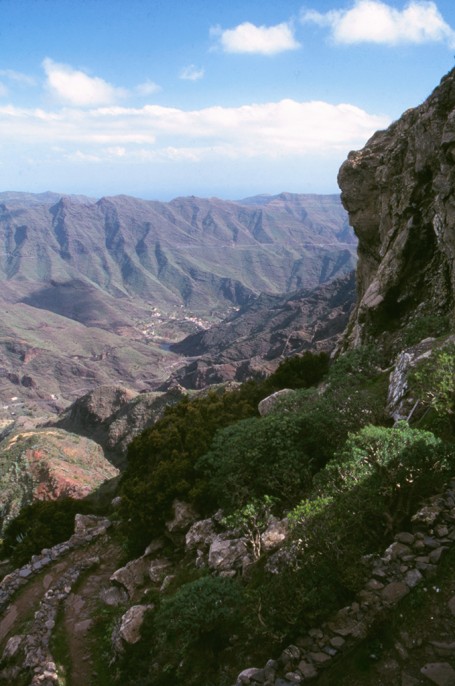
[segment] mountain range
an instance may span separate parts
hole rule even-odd
[[[2,319],[0,326],[0,400],[6,413],[12,412],[11,404],[25,402],[28,409],[61,409],[70,401],[100,384],[119,383],[135,390],[154,390],[183,360],[168,347],[188,335],[206,329],[240,307],[248,307],[261,292],[273,297],[303,289],[308,291],[352,270],[355,263],[356,241],[338,196],[288,194],[254,197],[238,202],[190,197],[176,199],[168,203],[119,196],[97,200],[82,196],[60,196],[51,192],[37,195],[8,192],[0,193],[0,267]]]

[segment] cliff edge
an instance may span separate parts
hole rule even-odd
[[[421,106],[407,111],[386,130],[375,133],[362,150],[351,152],[339,171],[338,182],[342,192],[342,201],[359,240],[357,278],[358,302],[345,335],[344,347],[350,348],[375,341],[391,355],[401,348],[403,332],[418,320],[423,322],[445,317],[454,322],[455,307],[455,68],[443,78],[440,84]],[[434,334],[422,326],[422,336]]]

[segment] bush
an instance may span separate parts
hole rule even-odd
[[[16,565],[20,566],[28,562],[33,554],[37,554],[44,548],[48,548],[71,537],[74,532],[74,518],[77,513],[84,513],[93,512],[93,507],[83,501],[66,498],[54,501],[38,501],[23,508],[17,517],[10,521],[6,527],[3,541],[2,556],[10,557]]]
[[[391,429],[375,426],[367,426],[357,433],[350,436],[343,450],[315,479],[322,495],[338,498],[348,492],[347,514],[356,518],[359,528],[366,533],[371,530],[372,522],[381,522],[387,531],[392,531],[404,524],[422,499],[434,493],[440,488],[453,466],[455,458],[455,448],[445,444],[431,432],[410,428],[406,422],[401,422]]]
[[[427,422],[430,428],[449,436],[455,434],[455,344],[452,343],[432,352],[430,356],[419,363],[409,376],[410,394],[418,400],[423,406],[432,411],[432,414]]]
[[[260,387],[254,383],[247,383],[238,391],[219,394],[212,392],[205,397],[192,400],[185,399],[166,410],[164,417],[134,440],[129,446],[127,467],[121,478],[120,487],[122,502],[119,512],[131,553],[140,553],[154,535],[160,535],[164,522],[170,517],[173,499],[178,498],[195,502],[197,489],[203,489],[205,484],[196,484],[195,463],[209,448],[216,431],[237,421],[257,414],[257,404],[262,397]],[[209,508],[211,503],[198,502],[204,512]]]
[[[274,373],[266,380],[265,384],[272,390],[286,388],[296,389],[297,388],[307,388],[317,385],[324,377],[328,372],[330,359],[328,354],[324,352],[316,353],[307,351],[301,355],[296,355],[286,359],[282,362]]]
[[[203,577],[179,588],[173,596],[164,599],[154,618],[154,652],[158,654],[162,671],[186,684],[211,683],[210,677],[219,670],[219,655],[228,647],[231,636],[236,632],[243,605],[243,591],[238,581],[219,577]]]
[[[311,470],[308,458],[302,447],[302,434],[300,418],[297,414],[283,415],[272,414],[262,418],[251,418],[237,423],[218,432],[209,451],[197,462],[197,468],[203,475],[208,484],[208,496],[211,501],[231,512],[248,504],[252,498],[262,498],[267,495],[289,503],[296,502],[308,488],[311,482]]]
[[[415,345],[424,339],[430,337],[440,337],[447,333],[450,329],[450,324],[449,317],[438,315],[426,315],[424,316],[420,316],[410,323],[408,325],[404,330],[403,341],[403,347],[409,347]]]

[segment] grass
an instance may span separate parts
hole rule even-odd
[[[51,652],[57,667],[59,678],[59,686],[69,686],[70,683],[69,676],[72,672],[72,664],[70,654],[68,639],[64,624],[64,608],[60,604],[57,615],[55,627],[51,637],[50,648]]]
[[[88,639],[93,660],[94,670],[97,674],[96,681],[97,686],[112,686],[116,683],[115,676],[116,669],[113,666],[112,661],[114,656],[112,642],[112,634],[116,624],[126,608],[110,607],[100,603],[94,616],[94,623],[88,634]]]

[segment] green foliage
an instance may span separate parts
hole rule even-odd
[[[381,371],[382,356],[376,347],[372,345],[367,345],[355,349],[345,353],[337,358],[330,367],[328,377],[328,382],[331,387],[346,386],[347,384],[362,385],[368,380],[376,378]]]
[[[322,493],[336,498],[349,492],[348,510],[356,519],[359,529],[370,530],[372,521],[382,521],[390,531],[402,525],[417,506],[421,499],[435,492],[442,484],[455,460],[455,448],[446,445],[431,432],[410,428],[406,422],[400,422],[394,429],[368,425],[357,434],[351,435],[337,458],[328,464],[325,470],[319,474],[316,480]]]
[[[302,447],[302,435],[300,418],[296,414],[282,415],[271,414],[262,418],[252,418],[241,421],[218,432],[209,451],[197,462],[197,467],[208,482],[208,496],[213,502],[231,512],[248,504],[252,498],[262,498],[266,495],[290,502],[295,502],[308,487],[311,480],[311,470],[309,460]]]
[[[43,548],[48,548],[71,537],[74,531],[74,518],[77,513],[84,513],[93,512],[93,507],[82,501],[69,498],[65,498],[55,501],[39,501],[25,507],[20,511],[19,515],[10,521],[6,527],[1,551],[2,557],[10,557],[15,564],[19,566],[28,562],[33,554],[39,553]]]
[[[266,529],[271,517],[273,505],[276,499],[266,495],[262,498],[255,498],[244,506],[227,517],[222,520],[222,524],[229,528],[237,531],[246,538],[249,543],[253,556],[254,561],[260,558],[262,546],[261,535]]]
[[[165,598],[154,616],[154,651],[159,657],[163,671],[189,686],[201,683],[200,678],[204,677],[204,683],[210,683],[211,673],[219,670],[219,654],[229,646],[229,639],[238,627],[238,620],[244,602],[242,588],[237,580],[215,577],[203,577],[195,581],[184,585],[171,597]]]
[[[301,355],[296,355],[286,359],[280,364],[276,371],[267,379],[266,384],[272,389],[277,389],[288,388],[292,389],[301,388],[307,388],[318,384],[325,376],[329,368],[330,357],[326,352],[314,353],[307,351]]]
[[[455,344],[451,343],[435,351],[427,358],[421,361],[409,376],[410,393],[424,405],[432,410],[436,418],[435,425],[445,424],[451,433],[455,433]],[[430,427],[433,428],[431,421]]]
[[[394,429],[368,426],[349,436],[344,448],[315,478],[313,492],[290,512],[291,536],[277,561],[277,573],[259,576],[250,584],[249,593],[261,609],[262,627],[266,634],[273,634],[280,639],[292,640],[294,633],[321,621],[334,608],[350,601],[352,595],[362,587],[364,581],[359,560],[362,555],[382,549],[416,509],[422,499],[438,491],[455,464],[455,448],[445,445],[431,433],[414,429],[403,423]]]
[[[403,344],[406,348],[417,344],[425,338],[432,337],[439,337],[449,332],[450,326],[449,318],[447,316],[435,315],[427,315],[425,316],[420,316],[409,324],[404,331]]]
[[[257,405],[262,396],[260,388],[256,383],[247,383],[238,391],[219,394],[213,392],[204,397],[193,400],[185,399],[166,410],[164,417],[152,427],[144,432],[131,443],[128,452],[128,465],[121,479],[120,492],[122,496],[122,504],[119,512],[132,553],[140,553],[154,535],[160,535],[163,523],[170,517],[172,501],[177,497],[191,501],[196,499],[198,490],[204,490],[204,484],[197,484],[193,465],[208,449],[217,430],[257,413]],[[202,507],[208,507],[211,503],[201,503]]]

